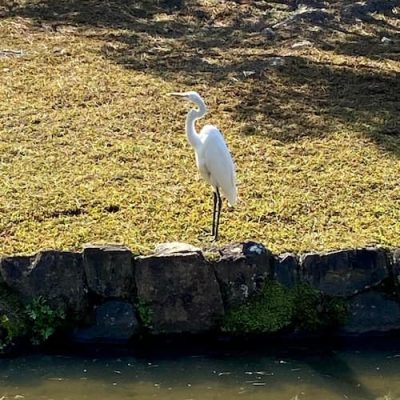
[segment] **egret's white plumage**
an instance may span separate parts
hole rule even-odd
[[[222,135],[220,131],[213,125],[205,125],[201,130],[199,135],[202,145],[199,149],[195,149],[196,155],[196,163],[202,177],[212,186],[214,191],[220,189],[222,193],[227,199],[231,206],[235,205],[237,196],[236,180],[235,175],[235,170],[232,158]]]
[[[220,196],[220,191],[227,199],[230,205],[235,205],[237,198],[237,192],[235,170],[234,164],[230,153],[223,137],[219,129],[212,125],[205,125],[198,134],[195,127],[195,122],[206,114],[207,108],[201,96],[196,92],[191,91],[183,93],[171,93],[171,95],[179,96],[195,103],[199,107],[188,112],[186,120],[186,133],[189,142],[194,149],[196,158],[196,165],[202,177],[212,186],[214,193],[213,228],[212,233],[216,240],[218,235],[219,216],[222,204]]]

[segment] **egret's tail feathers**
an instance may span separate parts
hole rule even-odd
[[[225,195],[228,201],[229,206],[234,207],[237,201],[237,190],[235,186],[229,193],[225,193]]]

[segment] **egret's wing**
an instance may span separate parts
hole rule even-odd
[[[235,169],[232,158],[221,133],[216,127],[209,125],[205,127],[206,131],[204,137],[202,157],[204,162],[204,166],[207,170],[209,174],[209,181],[214,187],[218,187],[231,205],[235,204],[237,195]]]

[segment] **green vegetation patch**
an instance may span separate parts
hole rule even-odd
[[[306,284],[299,284],[290,290],[275,281],[269,280],[262,291],[244,304],[228,310],[222,324],[222,331],[241,334],[246,333],[272,333],[287,327],[299,331],[322,331],[337,328],[345,323],[347,316],[347,309],[345,300],[324,296],[318,291]]]
[[[19,341],[27,339],[34,345],[39,345],[46,342],[56,331],[64,325],[65,320],[65,316],[64,312],[54,309],[47,304],[46,300],[40,297],[25,305],[19,299],[17,295],[4,285],[0,285],[0,354],[5,353]]]
[[[320,292],[309,285],[303,283],[295,286],[291,291],[291,295],[293,300],[294,310],[292,322],[296,329],[303,331],[314,331],[334,329],[344,324],[347,319],[347,304],[345,300],[341,298],[336,298],[324,295]]]
[[[19,301],[18,297],[3,285],[0,285],[0,354],[8,350],[8,348],[14,345],[15,341],[26,335],[29,328],[28,319],[23,304]]]
[[[148,304],[144,302],[140,301],[136,306],[137,311],[141,322],[146,329],[151,327],[152,322],[152,318],[153,312]]]
[[[55,333],[57,329],[63,326],[65,318],[65,313],[61,310],[56,310],[49,306],[44,298],[40,297],[34,299],[31,303],[26,306],[26,313],[30,323],[30,332],[31,342],[37,345],[45,342]]]
[[[247,303],[229,310],[225,316],[222,329],[227,332],[246,333],[255,333],[274,332],[290,325],[293,317],[294,308],[293,299],[288,294],[284,287],[274,281],[268,281],[261,293],[256,296]]]

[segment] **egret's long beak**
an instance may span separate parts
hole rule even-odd
[[[186,98],[186,95],[184,93],[173,92],[166,94],[169,96],[173,96],[182,97]]]

